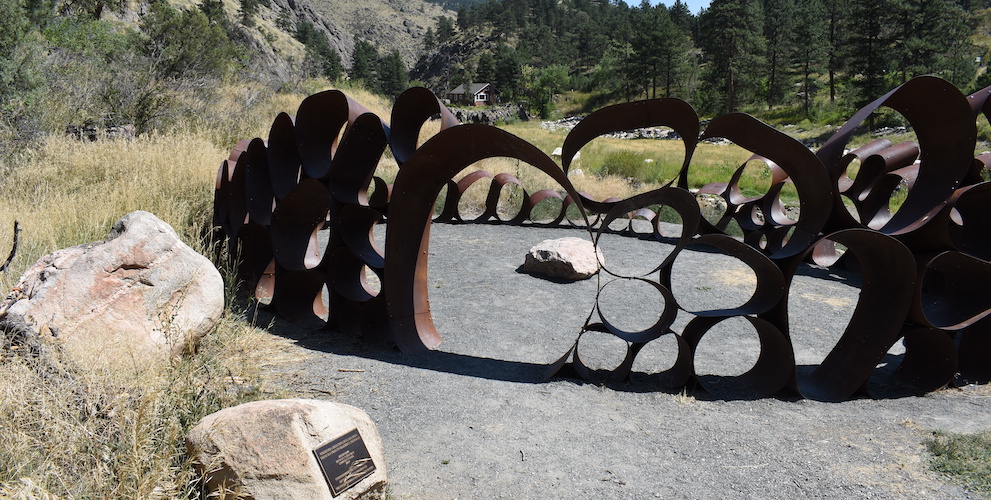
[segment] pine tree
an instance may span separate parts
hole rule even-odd
[[[836,98],[837,74],[846,68],[846,54],[848,50],[849,34],[846,27],[852,22],[851,0],[833,0],[825,2],[827,27],[828,79],[830,102],[835,102]]]
[[[520,94],[521,89],[522,69],[522,65],[516,52],[513,48],[506,45],[500,45],[495,56],[495,73],[494,82],[496,90],[503,96],[510,99],[514,98]]]
[[[382,58],[379,64],[379,84],[381,92],[387,96],[394,98],[408,88],[409,80],[407,71],[398,50],[394,50],[386,56]]]
[[[437,42],[442,44],[452,39],[456,33],[454,25],[450,17],[444,16],[437,17],[437,23],[436,38]]]
[[[788,63],[791,57],[794,46],[793,29],[795,25],[795,0],[764,0],[763,8],[766,16],[764,20],[764,34],[767,45],[766,57],[768,66],[767,73],[767,91],[765,99],[769,107],[781,103],[792,85],[788,73]]]
[[[818,73],[825,67],[828,55],[828,46],[826,9],[822,0],[798,0],[796,6],[797,17],[793,34],[795,51],[793,60],[801,77],[801,83],[804,115],[808,118],[811,114],[811,101],[815,91],[812,78],[813,74]]]
[[[222,0],[201,0],[199,7],[200,11],[213,23],[219,24],[226,27],[227,21],[224,10],[224,5]]]
[[[496,72],[495,65],[495,60],[490,52],[483,52],[479,58],[475,74],[475,79],[480,83],[491,83],[494,81]]]
[[[362,80],[368,88],[372,90],[379,90],[378,76],[376,70],[376,66],[379,59],[377,48],[372,43],[365,40],[360,39],[356,41],[352,57],[352,63],[349,77],[353,80]]]
[[[721,108],[727,112],[734,112],[739,105],[754,101],[759,87],[759,80],[764,67],[764,58],[765,44],[763,36],[751,27],[761,26],[764,17],[760,0],[714,0],[708,9],[700,17],[700,40],[705,51],[707,68],[705,78],[712,87],[724,89],[724,94],[716,100],[721,102]]]
[[[686,4],[681,0],[676,0],[672,6],[668,10],[672,21],[685,33],[692,36],[697,26],[697,19],[691,12]]]
[[[849,70],[854,77],[853,84],[858,90],[856,104],[859,108],[882,94],[890,86],[885,77],[893,60],[892,43],[894,39],[893,35],[890,0],[858,0],[853,4],[852,15],[857,22],[851,22],[849,44],[850,49]]]
[[[435,35],[432,27],[428,27],[428,28],[423,37],[423,44],[424,50],[429,51],[433,50],[436,46]]]
[[[966,85],[974,74],[965,69],[969,66],[973,71],[973,66],[966,64],[973,60],[974,55],[969,40],[970,29],[967,25],[970,15],[952,0],[904,0],[897,4],[897,38],[894,49],[897,54],[902,81],[923,74],[938,74],[953,80],[959,85]]]
[[[325,35],[308,22],[301,20],[296,24],[295,38],[305,46],[306,52],[304,64],[309,69],[311,74],[318,74],[326,77],[332,81],[340,79],[343,74],[343,63],[341,57],[329,44]]]

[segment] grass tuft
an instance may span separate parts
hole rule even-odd
[[[959,434],[938,431],[933,433],[933,437],[925,442],[929,451],[933,456],[931,465],[933,469],[949,476],[964,486],[967,490],[986,495],[991,494],[991,432],[984,432],[976,434]]]

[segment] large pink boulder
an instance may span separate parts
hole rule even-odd
[[[220,274],[211,262],[182,242],[170,226],[150,213],[138,211],[126,215],[114,224],[106,240],[63,249],[42,257],[21,277],[17,286],[0,307],[5,311],[0,326],[8,330],[13,326],[37,335],[54,337],[57,341],[87,347],[86,351],[94,355],[123,345],[128,353],[174,355],[188,351],[218,322],[224,310],[224,285]]]

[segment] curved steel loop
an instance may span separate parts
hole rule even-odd
[[[991,97],[991,86],[982,89],[966,97],[975,117],[979,116],[983,110],[987,116],[985,109],[991,108],[988,104],[989,97]]]
[[[883,228],[893,217],[891,210],[891,198],[895,192],[904,186],[910,192],[912,187],[916,182],[919,171],[919,164],[914,164],[885,173],[873,186],[870,193],[858,208],[861,213],[867,227],[876,230]],[[910,232],[897,235],[905,241],[902,236],[913,234]],[[925,224],[914,232],[925,228]]]
[[[273,257],[266,266],[258,279],[254,289],[254,294],[255,298],[260,304],[269,305],[272,303],[275,292],[275,276],[276,263]]]
[[[871,113],[881,106],[887,106],[902,114],[915,130],[921,152],[917,188],[910,191],[900,210],[879,230],[883,233],[896,235],[914,230],[926,223],[961,184],[970,169],[976,140],[976,127],[973,110],[968,100],[951,83],[936,77],[924,76],[915,78],[886,94],[860,110],[821,147],[817,155],[826,167],[832,171],[843,148],[856,128]]]
[[[377,176],[373,176],[372,181],[374,184],[374,190],[372,194],[368,199],[368,206],[380,211],[384,216],[387,209],[389,200],[390,200],[393,186],[391,184],[387,184],[383,179]]]
[[[587,193],[582,192],[578,192],[578,198],[572,197],[570,194],[566,196],[562,205],[562,210],[569,225],[576,228],[586,228],[591,229],[601,222],[603,212],[592,211],[583,205],[592,199]],[[573,205],[584,207],[580,214],[584,219],[576,223],[567,213],[568,208]],[[585,221],[585,225],[581,224]]]
[[[926,262],[920,273],[913,316],[915,320],[922,324],[946,330],[959,330],[970,326],[991,314],[991,302],[987,297],[987,285],[991,277],[991,263],[957,251],[948,251],[939,254]]]
[[[991,175],[991,168],[988,167],[991,165],[991,153],[984,153],[977,156],[973,159],[971,168],[969,172],[965,177],[962,184],[965,186],[986,182]]]
[[[975,382],[991,382],[991,363],[987,363],[991,356],[991,319],[984,319],[956,333],[956,343],[958,350],[958,356],[960,379],[956,385],[962,385]]]
[[[251,141],[246,152],[242,154],[241,160],[246,171],[246,177],[245,182],[247,211],[251,222],[268,226],[271,222],[271,216],[275,201],[272,189],[268,164],[268,152],[263,140],[257,138]]]
[[[444,200],[441,205],[441,212],[433,218],[433,222],[446,222],[461,221],[459,214],[459,204],[461,196],[461,192],[457,182],[450,180],[444,185],[446,186]]]
[[[231,224],[229,208],[230,202],[229,160],[223,160],[217,170],[215,185],[213,211],[213,227],[220,227],[223,231],[226,237],[234,236]]]
[[[655,339],[666,333],[671,332],[670,328],[677,316],[678,306],[671,291],[665,287],[654,281],[641,278],[631,278],[631,279],[649,284],[659,292],[664,302],[663,309],[656,322],[646,329],[635,332],[628,332],[616,326],[606,318],[599,303],[599,299],[603,290],[614,282],[607,283],[600,288],[596,298],[595,308],[604,330],[627,342],[645,343]]]
[[[441,189],[457,172],[482,159],[501,156],[516,158],[539,169],[561,185],[568,194],[577,199],[578,194],[561,168],[547,155],[531,144],[513,135],[496,128],[484,125],[463,125],[445,130],[424,143],[407,161],[397,174],[387,230],[385,275],[389,277],[385,285],[385,296],[390,309],[390,330],[393,341],[405,352],[434,348],[441,340],[430,315],[427,280],[427,251],[429,243],[429,230],[434,203]],[[584,209],[579,202],[578,207],[586,220]]]
[[[788,218],[786,208],[784,204],[781,200],[780,193],[785,186],[786,182],[783,181],[772,184],[765,196],[761,198],[759,207],[765,218],[765,222],[770,221],[770,225],[779,227],[794,225],[797,221]]]
[[[466,220],[460,212],[460,201],[463,197],[465,193],[474,183],[484,179],[493,179],[494,175],[484,170],[478,170],[468,174],[456,182],[458,192],[456,203],[454,207],[455,213],[455,219],[461,222],[483,222],[489,219],[485,209],[482,210],[481,214],[474,218]],[[447,200],[450,201],[450,194]]]
[[[267,143],[268,162],[272,191],[277,200],[285,198],[299,182],[301,174],[301,160],[297,144],[294,119],[286,113],[279,113],[271,126]]]
[[[957,191],[951,199],[947,213],[949,219],[944,225],[947,229],[954,247],[960,251],[983,260],[991,260],[991,213],[988,209],[991,205],[991,182],[984,182],[979,184],[968,186]]]
[[[236,266],[240,272],[245,273],[252,279],[252,285],[264,272],[273,258],[271,238],[268,226],[248,222],[241,227],[236,237],[231,244],[231,258],[236,261]]]
[[[520,181],[513,175],[509,173],[504,172],[498,174],[492,179],[485,203],[485,212],[482,220],[494,220],[514,225],[518,225],[529,218],[532,207],[530,204],[530,196],[525,189]],[[522,192],[520,208],[515,215],[507,220],[502,218],[499,213],[498,207],[502,191],[508,185],[516,185]]]
[[[276,260],[280,266],[289,271],[300,271],[316,268],[323,260],[325,249],[318,241],[318,231],[324,227],[330,211],[329,195],[321,182],[315,179],[305,179],[287,197],[280,201],[273,213],[271,231],[273,250]]]
[[[898,340],[902,326],[910,310],[916,282],[916,268],[915,259],[907,247],[892,237],[866,229],[854,228],[826,235],[825,239],[844,245],[861,266],[863,275],[860,297],[852,316],[839,341],[807,379],[799,381],[802,394],[813,399],[829,401],[841,401],[851,396],[864,384],[890,347]]]
[[[364,113],[354,119],[349,125],[334,155],[332,164],[324,176],[328,184],[332,198],[341,203],[353,203],[368,206],[367,189],[371,182],[379,161],[387,145],[386,127],[379,117],[371,113]]]
[[[835,173],[838,177],[834,181],[837,187],[838,193],[845,193],[854,183],[854,179],[851,179],[848,174],[849,167],[855,159],[862,164],[869,156],[876,154],[885,149],[891,147],[891,141],[885,138],[878,138],[845,154],[839,159]]]
[[[656,239],[661,237],[657,223],[658,215],[652,210],[648,208],[641,208],[627,214],[628,223],[625,232],[630,235],[646,234],[648,233],[638,233],[635,227],[635,220],[641,220],[647,222],[651,226],[650,234],[654,235]]]
[[[339,135],[344,127],[342,140],[346,140],[352,124],[361,115],[369,112],[369,110],[338,90],[328,90],[306,97],[297,109],[295,132],[299,154],[306,177],[324,179],[330,170],[339,145]]]
[[[439,116],[441,131],[460,124],[450,111],[430,90],[423,87],[413,87],[405,91],[398,96],[393,106],[390,122],[391,126],[391,133],[389,139],[389,144],[394,157],[400,167],[416,149],[421,129],[425,122],[435,116]]]
[[[934,391],[951,383],[958,368],[957,348],[951,336],[945,332],[935,328],[915,327],[906,329],[904,335],[905,355],[893,374],[894,377],[924,393]]]
[[[716,397],[729,398],[758,399],[771,396],[783,390],[795,376],[795,362],[791,344],[784,333],[768,321],[750,316],[715,316],[713,317],[696,317],[686,325],[683,336],[690,349],[691,357],[692,375],[705,390]],[[760,345],[760,354],[755,364],[746,372],[738,376],[720,377],[716,380],[698,374],[695,369],[695,360],[698,346],[705,334],[720,322],[735,317],[743,318],[748,321],[756,331]]]
[[[651,383],[666,389],[682,387],[688,383],[692,376],[692,361],[691,348],[681,335],[670,332],[671,336],[676,340],[678,351],[674,364],[666,370],[655,373],[639,373],[631,370],[629,378],[633,383]],[[634,343],[631,348],[635,364],[636,358],[648,343]]]
[[[228,160],[235,163],[239,160],[241,154],[246,151],[251,141],[250,139],[240,139],[235,145],[232,149],[229,155]]]
[[[619,382],[627,379],[631,371],[635,356],[632,346],[628,341],[626,344],[626,354],[622,362],[613,369],[599,370],[592,369],[582,360],[579,349],[584,332],[583,333],[572,348],[573,352],[572,365],[575,371],[581,379],[593,383]],[[589,329],[585,331],[597,331],[608,335],[612,333]]]
[[[822,164],[804,145],[754,118],[743,113],[732,113],[712,119],[701,138],[723,137],[752,152],[772,161],[787,173],[797,190],[800,200],[800,215],[790,239],[780,250],[770,254],[771,258],[782,259],[802,253],[816,240],[829,219],[834,189]]]
[[[530,195],[529,202],[531,209],[530,219],[531,225],[539,227],[555,227],[559,226],[566,216],[565,211],[564,199],[558,191],[550,189],[542,189]],[[562,206],[555,217],[548,221],[534,221],[532,217],[535,208],[543,202],[551,203],[545,200],[559,200]]]
[[[346,247],[339,247],[330,252],[326,268],[328,281],[333,291],[350,300],[356,302],[363,302],[375,297],[379,293],[369,286],[365,269],[365,263]]]
[[[685,157],[677,178],[679,187],[688,189],[687,171],[699,138],[699,118],[694,108],[684,101],[674,98],[660,98],[613,105],[595,111],[579,122],[568,134],[562,147],[561,159],[564,172],[568,171],[576,153],[584,146],[597,137],[609,133],[656,126],[670,126],[681,136],[685,149]],[[672,179],[664,185],[672,185],[676,179]]]
[[[736,206],[741,206],[761,199],[763,196],[750,197],[744,196],[739,187],[740,180],[750,162],[755,161],[764,162],[770,168],[774,163],[758,154],[754,154],[735,170],[726,186],[725,197],[727,203]]]
[[[289,271],[276,264],[274,275],[274,291],[272,299],[272,306],[276,308],[280,316],[294,322],[325,321],[328,317],[328,310],[322,299],[322,293],[327,281],[325,273],[321,270]]]
[[[342,207],[339,212],[339,222],[338,227],[342,240],[349,250],[365,264],[373,268],[380,269],[384,268],[385,260],[384,253],[377,243],[374,236],[374,228],[382,219],[382,215],[377,211],[373,209],[354,204],[349,204]]]
[[[228,162],[229,167],[228,172],[230,177],[227,186],[228,191],[227,206],[229,215],[228,216],[232,236],[237,235],[242,226],[249,221],[247,191],[247,173],[246,164],[239,161],[232,164]],[[243,159],[247,160],[246,154],[242,152],[239,156],[239,160]]]
[[[668,267],[680,251],[686,247],[697,233],[702,217],[695,199],[687,190],[670,186],[637,195],[616,203],[609,212],[604,215],[602,221],[594,235],[593,243],[598,247],[602,234],[607,231],[611,222],[635,210],[652,205],[659,205],[668,206],[678,212],[682,219],[682,233],[672,251],[655,267],[640,276],[646,276],[654,273],[663,268]],[[611,271],[604,262],[600,262],[602,269],[615,276],[631,278],[635,276],[624,276]],[[670,287],[669,281],[665,286]]]
[[[738,207],[731,204],[728,198],[729,194],[729,183],[711,183],[705,185],[696,192],[696,199],[698,199],[698,195],[712,195],[717,196],[723,200],[726,206],[722,213],[714,224],[705,219],[702,220],[700,228],[700,234],[725,233],[729,223],[737,217]]]
[[[861,159],[861,165],[855,180],[845,194],[848,198],[857,205],[871,195],[872,189],[882,176],[897,169],[912,165],[919,156],[919,147],[913,142],[904,142],[880,150]]]
[[[768,311],[783,299],[786,289],[786,280],[778,266],[763,254],[752,247],[730,236],[718,234],[701,235],[692,240],[689,246],[710,246],[729,256],[740,260],[754,271],[757,281],[755,290],[749,299],[743,304],[737,307],[717,310],[695,311],[685,311],[700,317],[722,317],[758,314]],[[661,270],[661,283],[670,289],[672,265],[665,265]]]

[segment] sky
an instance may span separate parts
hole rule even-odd
[[[708,6],[711,0],[682,0],[688,5],[689,9],[692,13],[697,15],[700,10]],[[675,0],[650,0],[651,5],[655,5],[659,3],[663,3],[669,7],[674,4]],[[638,5],[640,1],[632,2],[627,0],[627,4],[633,6]]]

